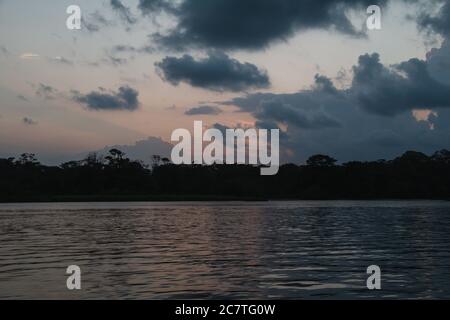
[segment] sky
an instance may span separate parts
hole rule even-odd
[[[0,157],[16,156],[23,152],[33,152],[44,162],[57,163],[72,159],[89,151],[101,150],[119,144],[136,158],[148,158],[152,152],[166,152],[171,133],[178,128],[193,129],[194,120],[202,120],[205,126],[219,128],[279,128],[281,132],[280,151],[283,162],[302,162],[315,153],[329,154],[340,161],[390,159],[410,149],[430,153],[450,146],[450,41],[450,0],[331,0],[317,1],[295,0],[144,0],[56,1],[0,0]],[[82,30],[71,30],[66,27],[66,8],[71,5],[79,5],[82,15]],[[382,30],[367,30],[366,23],[368,5],[378,5],[381,9]]]

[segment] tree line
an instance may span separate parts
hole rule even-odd
[[[131,160],[120,150],[112,149],[107,156],[100,156],[94,153],[79,161],[70,161],[57,166],[47,166],[40,163],[33,154],[23,154],[17,158],[0,159],[0,202],[23,201],[118,200],[202,200],[241,199],[255,200],[278,199],[450,199],[450,150],[441,150],[429,156],[419,152],[409,151],[394,159],[365,162],[356,161],[338,164],[336,159],[326,155],[315,155],[309,158],[305,165],[287,164],[281,166],[278,174],[274,176],[261,176],[259,166],[241,165],[172,165],[169,159],[154,156],[150,166],[138,161]]]

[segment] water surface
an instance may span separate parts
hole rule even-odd
[[[287,299],[408,298],[450,298],[450,202],[430,201],[390,201],[376,202],[322,201],[314,202],[295,202],[223,203],[92,203],[40,204],[0,204],[0,299],[24,298],[29,299],[162,299],[166,298]],[[69,291],[66,287],[66,267],[75,264],[82,268],[82,291]],[[366,287],[366,267],[375,264],[382,268],[382,291],[369,291]]]

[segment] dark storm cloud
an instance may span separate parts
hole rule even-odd
[[[305,129],[318,129],[339,127],[341,123],[323,108],[323,105],[336,103],[343,99],[329,79],[323,76],[316,76],[315,85],[309,90],[302,91],[294,94],[283,94],[259,93],[236,98],[231,101],[224,103],[237,106],[243,111],[251,113],[255,118],[263,124],[274,123],[279,123]]]
[[[431,2],[431,7],[434,8],[438,5],[441,6],[437,14],[431,14],[428,12],[421,12],[418,17],[417,20],[420,29],[440,34],[446,36],[450,35],[450,1],[446,0],[435,0]]]
[[[123,110],[132,111],[136,110],[139,106],[138,96],[139,92],[127,86],[123,86],[118,89],[117,93],[113,91],[109,92],[102,88],[99,89],[99,91],[93,91],[90,93],[84,95],[74,91],[74,95],[73,99],[77,102],[85,105],[88,109],[93,110]]]
[[[128,7],[124,6],[122,2],[119,0],[110,0],[110,4],[114,11],[118,13],[122,20],[129,24],[134,24],[138,21],[137,20],[133,15]]]
[[[331,116],[319,111],[309,112],[297,108],[289,104],[283,104],[282,102],[275,100],[270,101],[263,101],[260,106],[260,108],[255,114],[258,119],[263,119],[266,123],[270,118],[270,120],[307,129],[319,129],[331,127],[338,127],[340,126],[339,122],[331,117]]]
[[[204,105],[206,106],[201,106],[195,107],[190,109],[185,112],[185,115],[193,116],[196,115],[217,115],[223,112],[222,111],[220,108],[214,106],[210,106]]]
[[[414,58],[394,66],[393,70],[387,68],[380,63],[378,54],[360,56],[358,65],[353,68],[354,74],[352,89],[359,104],[368,111],[377,114],[390,116],[414,109],[430,109],[442,107],[450,107],[450,86],[444,84],[434,79],[430,74],[428,70],[427,62]]]
[[[437,49],[438,48],[433,48],[427,55],[427,66],[429,71],[433,78],[440,82],[445,84],[450,85],[450,42],[447,38],[442,44],[441,48]]]
[[[382,64],[378,54],[362,55],[353,69],[354,78],[349,88],[337,89],[329,78],[322,76],[316,76],[314,85],[310,89],[289,94],[255,93],[235,98],[222,104],[237,106],[242,112],[252,113],[258,127],[282,127],[281,147],[291,154],[286,160],[304,161],[307,156],[317,153],[327,153],[340,160],[366,160],[392,156],[410,149],[431,152],[435,149],[448,147],[447,142],[450,138],[450,49],[447,40],[440,47],[429,52],[426,60],[412,59],[389,67]],[[429,115],[422,118],[413,115],[413,110],[427,110]]]
[[[379,54],[366,54],[359,57],[358,64],[353,67],[353,80],[350,88],[343,90],[336,89],[331,80],[326,77],[317,75],[315,79],[315,83],[310,90],[306,90],[293,94],[281,94],[259,93],[236,98],[226,103],[236,105],[243,111],[250,112],[259,119],[270,119],[295,125],[305,128],[317,128],[338,125],[335,121],[322,112],[322,106],[329,104],[339,104],[354,105],[369,113],[384,116],[393,116],[416,109],[427,109],[446,108],[450,107],[450,47],[446,39],[440,49],[434,49],[429,52],[426,60],[413,59],[388,67],[381,63]],[[308,116],[312,112],[314,117]]]
[[[200,47],[224,49],[259,49],[264,48],[274,42],[286,40],[299,31],[313,29],[325,29],[334,30],[344,34],[359,37],[365,34],[354,27],[347,16],[349,9],[360,9],[363,14],[368,6],[374,4],[372,0],[325,0],[321,1],[299,0],[209,0],[183,0],[175,8],[168,7],[168,1],[150,1],[140,0],[140,8],[144,13],[155,12],[164,10],[173,14],[177,21],[177,26],[166,34],[154,34],[154,40],[164,47],[179,50],[189,47]],[[389,0],[381,0],[376,2],[383,7]]]
[[[23,123],[27,125],[36,125],[37,123],[37,122],[30,118],[26,117],[25,116],[22,120]]]
[[[191,55],[185,55],[181,58],[171,57],[167,57],[160,62],[155,64],[158,71],[165,81],[167,81],[174,85],[178,85],[181,81],[196,87],[218,91],[240,91],[255,88],[264,88],[269,87],[270,83],[269,77],[265,71],[258,69],[258,67],[249,63],[242,63],[234,59],[223,53],[215,52],[210,52],[207,58],[196,60]]]

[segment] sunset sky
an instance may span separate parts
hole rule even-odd
[[[290,0],[147,0],[55,1],[0,0],[0,157],[14,156],[23,152],[34,152],[41,159],[57,162],[71,156],[113,145],[132,145],[149,137],[158,137],[169,142],[172,131],[178,128],[192,128],[194,120],[201,120],[209,127],[239,127],[280,128],[282,132],[280,145],[283,161],[303,162],[311,154],[326,153],[342,161],[390,158],[411,149],[428,153],[450,146],[450,42],[446,40],[450,32],[450,1],[396,1],[338,0],[316,1]],[[367,6],[377,3],[382,9],[382,29],[370,31],[365,26]],[[77,4],[82,10],[82,30],[69,30],[66,26],[66,7]]]

